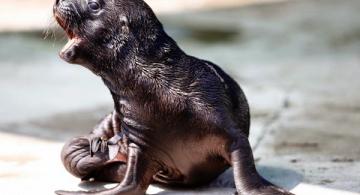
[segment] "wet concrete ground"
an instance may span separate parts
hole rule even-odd
[[[242,85],[248,97],[252,110],[251,140],[260,172],[270,180],[298,194],[360,194],[360,148],[357,143],[360,136],[360,38],[360,3],[356,0],[325,0],[307,1],[303,0],[251,6],[218,11],[161,16],[161,18],[170,34],[174,37],[187,53],[210,60],[220,65]],[[0,194],[50,194],[57,189],[78,189],[79,181],[64,171],[59,158],[59,153],[63,142],[73,136],[87,133],[103,115],[111,111],[111,97],[99,79],[83,68],[62,62],[56,55],[65,40],[60,38],[43,40],[41,33],[0,34],[0,144]],[[231,194],[233,189],[210,189],[206,188],[186,194]],[[173,194],[185,194],[184,191],[165,191],[152,187],[148,193]],[[231,170],[221,176],[231,185]],[[90,188],[85,183],[79,187]]]

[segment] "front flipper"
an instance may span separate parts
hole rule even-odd
[[[126,167],[126,171],[124,177],[122,181],[119,185],[114,188],[108,190],[102,191],[92,191],[86,192],[80,191],[76,192],[64,191],[56,191],[56,194],[63,195],[80,195],[84,194],[103,195],[141,195],[145,194],[146,190],[150,184],[153,176],[157,171],[155,167],[147,157],[142,151],[139,146],[134,144],[130,144],[128,148],[128,158]]]
[[[89,142],[87,137],[77,137],[79,138],[74,138],[67,142],[64,146],[61,153],[61,157],[63,164],[68,171],[75,176],[82,179],[88,177],[97,169],[110,159],[106,153],[97,153],[91,156],[89,148]]]
[[[61,159],[66,169],[75,176],[83,180],[87,180],[93,177],[96,181],[115,182],[120,182],[122,179],[125,172],[126,162],[126,151],[119,149],[122,148],[126,148],[124,143],[119,142],[115,145],[112,145],[115,139],[119,139],[119,135],[121,133],[118,129],[119,121],[113,119],[118,115],[114,112],[103,119],[94,129],[89,135],[72,139],[65,144],[61,153]]]

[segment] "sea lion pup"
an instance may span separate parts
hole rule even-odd
[[[100,77],[111,92],[114,103],[114,111],[88,137],[72,139],[65,147],[62,154],[63,162],[69,171],[80,178],[92,177],[99,179],[118,181],[119,185],[111,189],[103,191],[78,192],[56,191],[59,194],[142,195],[153,181],[170,186],[196,186],[207,183],[215,178],[231,165],[234,170],[234,176],[237,192],[244,195],[252,194],[285,195],[290,193],[264,180],[256,170],[251,148],[248,140],[250,120],[248,103],[242,91],[235,81],[214,64],[185,54],[167,34],[149,6],[143,0],[57,0],[54,6],[54,15],[59,24],[67,33],[69,41],[60,53],[61,58],[70,63],[79,64],[87,68]],[[114,156],[114,148],[119,155]]]

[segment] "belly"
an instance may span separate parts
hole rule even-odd
[[[154,178],[157,182],[169,185],[192,186],[197,186],[209,183],[230,166],[223,157],[225,150],[226,139],[221,136],[210,135],[199,139],[190,138],[192,139],[177,140],[175,143],[174,141],[172,150],[167,152],[170,158],[171,162],[167,161],[164,166],[164,170],[160,171]]]

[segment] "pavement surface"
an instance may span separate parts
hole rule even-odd
[[[303,0],[254,5],[242,7],[208,11],[161,15],[161,19],[169,32],[187,53],[212,61],[218,64],[241,84],[249,100],[252,114],[251,141],[260,173],[271,181],[300,195],[319,194],[360,194],[360,149],[358,145],[360,125],[360,17],[360,2],[356,0]],[[111,97],[101,80],[82,67],[66,64],[58,58],[57,53],[65,42],[65,38],[49,36],[44,41],[42,32],[28,32],[24,33],[0,33],[0,194],[51,194],[58,189],[81,189],[108,188],[114,184],[97,184],[81,183],[65,171],[60,161],[59,154],[63,143],[69,138],[89,132],[99,119],[111,110]],[[191,190],[178,190],[162,189],[152,185],[147,194],[230,194],[234,193],[231,170],[228,170],[209,186]],[[221,182],[226,188],[216,187]]]

